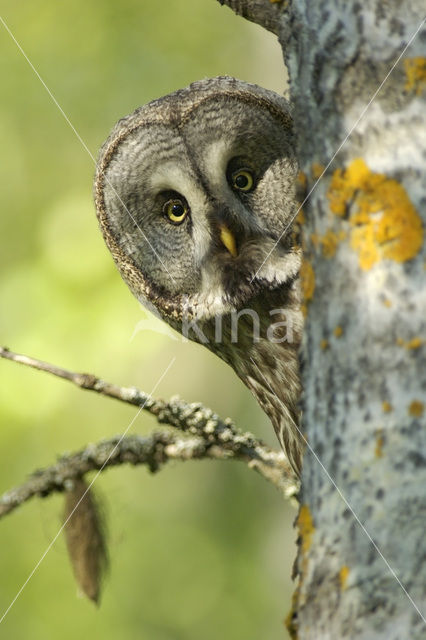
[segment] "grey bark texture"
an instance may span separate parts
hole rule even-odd
[[[425,4],[419,0],[387,1],[296,0],[276,3],[226,0],[225,4],[278,34],[289,73],[302,181],[308,197],[303,205],[304,253],[303,278],[307,324],[301,356],[303,389],[303,428],[308,444],[304,458],[298,522],[300,541],[297,563],[298,585],[287,627],[294,638],[315,639],[415,640],[426,637],[426,385],[425,346],[426,306],[424,229],[426,202],[426,59]]]

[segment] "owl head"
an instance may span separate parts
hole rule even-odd
[[[161,316],[174,326],[184,314],[204,319],[250,305],[250,301],[264,291],[273,291],[296,276],[299,266],[299,256],[291,235],[284,232],[295,213],[294,188],[297,167],[289,106],[284,99],[271,91],[228,77],[220,77],[200,81],[141,107],[117,123],[100,151],[94,186],[96,209],[103,236],[123,278],[137,298],[143,303],[155,306]]]

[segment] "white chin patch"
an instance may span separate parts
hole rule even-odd
[[[301,260],[301,256],[299,251],[288,253],[277,259],[277,255],[270,254],[253,275],[253,279],[265,280],[278,285],[286,282],[295,276],[296,276],[300,268]]]
[[[235,305],[231,304],[226,298],[222,289],[214,291],[212,290],[205,293],[202,292],[191,298],[188,310],[195,318],[206,320],[229,313],[236,310]]]

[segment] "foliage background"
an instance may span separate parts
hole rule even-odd
[[[55,544],[2,623],[0,630],[4,638],[73,639],[77,636],[160,640],[286,638],[282,620],[288,609],[292,587],[289,577],[294,554],[293,510],[259,476],[234,463],[206,462],[172,466],[153,477],[143,468],[121,468],[105,472],[96,484],[108,521],[111,568],[100,610],[77,596],[62,537]],[[199,400],[276,445],[270,424],[232,371],[201,347],[151,331],[134,331],[145,315],[120,280],[97,229],[91,193],[94,164],[4,28],[0,25],[1,100],[0,105],[1,168],[0,341],[7,346],[79,371],[89,371],[122,385],[135,385],[150,392],[174,355],[177,359],[155,394],[166,397],[177,393],[187,400]],[[124,1],[98,0],[59,3],[52,0],[2,0],[2,16],[94,156],[116,120],[143,103],[206,76],[229,74],[283,92],[284,86],[281,51],[273,36],[237,17],[214,0]],[[0,394],[1,490],[20,483],[31,469],[51,464],[59,453],[124,432],[136,410],[78,390],[65,383],[3,361],[0,365]],[[0,523],[0,618],[61,526],[62,499],[58,496],[45,501],[33,501]],[[142,414],[131,430],[147,434],[155,422]]]

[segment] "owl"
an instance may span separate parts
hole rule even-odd
[[[298,423],[300,386],[297,354],[303,326],[299,289],[300,249],[291,226],[296,212],[295,183],[297,165],[291,115],[287,101],[272,91],[228,77],[218,77],[195,82],[188,87],[151,102],[118,121],[100,151],[96,170],[94,193],[97,215],[104,239],[123,279],[140,302],[155,310],[173,328],[210,349],[232,367],[268,416],[295,472],[300,473],[302,447]]]

